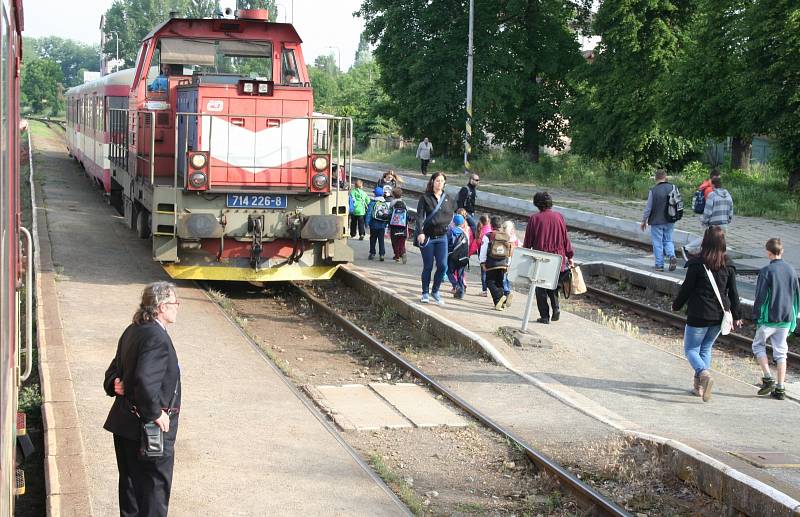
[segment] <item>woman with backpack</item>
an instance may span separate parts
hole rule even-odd
[[[686,276],[672,305],[672,310],[679,311],[688,303],[687,318],[684,335],[684,353],[694,372],[692,393],[706,402],[711,398],[713,380],[710,373],[712,347],[721,331],[721,327],[726,316],[725,312],[730,311],[734,329],[742,324],[739,314],[739,298],[736,286],[736,272],[726,255],[726,243],[724,231],[718,226],[712,226],[705,231],[699,255],[688,259]]]
[[[563,272],[573,264],[574,251],[569,238],[564,218],[561,214],[552,210],[553,202],[552,198],[548,192],[538,192],[534,195],[533,202],[539,212],[530,216],[527,224],[523,247],[548,253],[562,255],[561,271]],[[539,323],[546,324],[560,319],[560,309],[558,297],[558,289],[544,289],[537,287],[535,293],[538,309],[540,316],[537,320]]]
[[[417,208],[415,230],[415,243],[420,249],[423,261],[423,268],[421,276],[422,290],[421,303],[429,303],[431,297],[438,305],[444,305],[439,290],[447,268],[447,231],[455,210],[455,203],[445,191],[446,177],[442,172],[436,172],[431,175],[427,185],[425,194],[420,198]],[[434,262],[436,263],[436,271],[434,276],[432,290],[430,285]]]
[[[390,212],[391,216],[389,224],[390,241],[392,245],[395,262],[407,263],[405,244],[408,236],[407,215],[407,207],[404,201],[401,199],[403,194],[401,189],[398,187],[393,190],[392,195],[393,199],[389,204]]]
[[[390,219],[390,213],[388,204],[383,196],[383,188],[377,185],[374,190],[374,198],[369,204],[366,211],[366,223],[370,230],[370,247],[368,260],[373,260],[376,253],[376,243],[379,243],[379,260],[384,262],[385,250],[385,231]]]

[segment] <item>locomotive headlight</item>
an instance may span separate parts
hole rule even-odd
[[[313,168],[316,170],[321,172],[327,169],[328,165],[328,159],[322,156],[318,156],[313,161]]]
[[[204,187],[207,185],[208,179],[205,173],[201,171],[196,171],[191,173],[189,177],[189,183],[192,188],[199,189]]]
[[[328,179],[325,174],[317,173],[312,178],[312,185],[315,189],[320,190],[325,188],[328,184]]]
[[[269,84],[267,83],[259,83],[258,86],[258,93],[260,94],[264,94],[269,93]]]
[[[190,159],[191,166],[196,169],[202,169],[206,164],[207,160],[205,154],[193,154]]]
[[[247,82],[243,83],[243,92],[246,93],[253,93],[254,89],[254,84],[250,82]]]

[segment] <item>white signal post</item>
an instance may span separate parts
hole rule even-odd
[[[470,174],[470,164],[469,160],[471,151],[472,121],[472,94],[473,72],[473,37],[474,15],[474,0],[470,0],[468,42],[467,55],[468,59],[467,64],[467,70],[466,119],[464,150],[464,174]]]

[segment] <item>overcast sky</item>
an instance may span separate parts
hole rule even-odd
[[[278,21],[290,21],[294,11],[294,24],[304,43],[304,54],[307,64],[312,64],[317,56],[323,54],[334,54],[338,60],[341,53],[341,67],[346,70],[352,65],[360,36],[364,25],[361,19],[353,17],[352,13],[360,7],[361,0],[278,0]],[[62,0],[29,0],[24,2],[25,28],[23,35],[32,37],[57,36],[92,44],[99,44],[100,38],[99,24],[101,15],[112,5],[113,0],[83,0],[73,3]],[[221,0],[222,7],[235,6],[235,0]]]

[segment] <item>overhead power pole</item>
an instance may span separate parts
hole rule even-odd
[[[468,42],[467,55],[468,59],[467,64],[467,77],[466,110],[466,120],[464,150],[464,174],[470,174],[470,162],[472,131],[472,94],[473,72],[473,35],[474,13],[474,0],[470,0]]]

